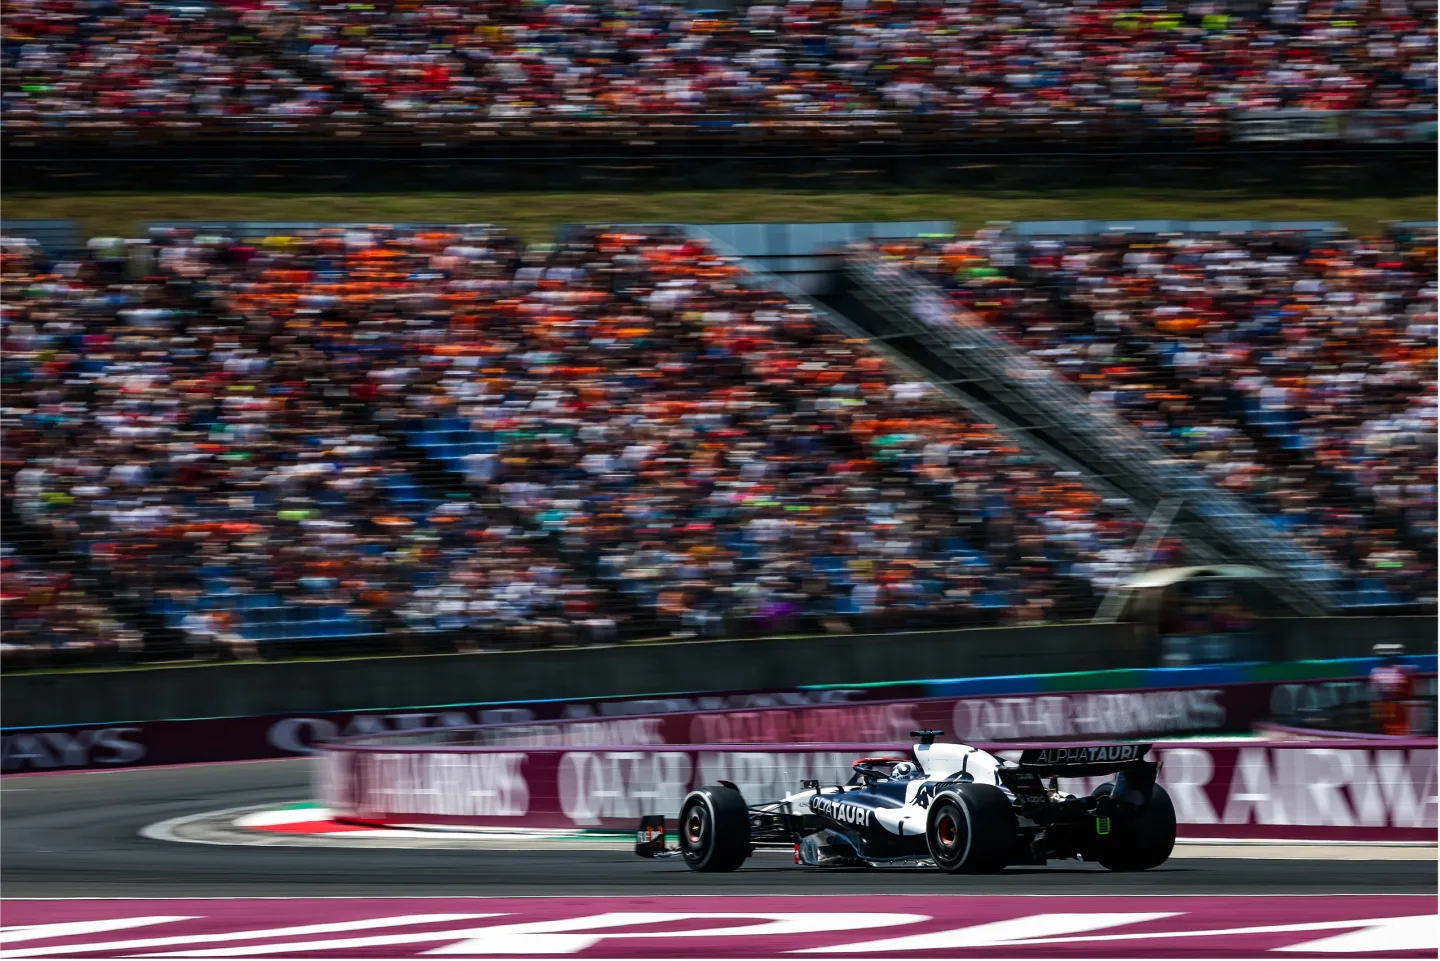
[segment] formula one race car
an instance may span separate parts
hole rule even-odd
[[[1150,744],[1066,746],[1024,750],[1017,764],[970,746],[934,742],[940,731],[917,731],[911,759],[873,756],[857,760],[847,784],[822,788],[818,781],[804,781],[802,791],[774,802],[748,805],[734,784],[724,781],[689,792],[682,803],[678,820],[679,848],[666,850],[664,816],[642,817],[635,853],[643,857],[680,856],[695,871],[734,871],[760,846],[793,845],[797,864],[821,867],[933,866],[950,873],[995,873],[1010,865],[1044,865],[1050,858],[1095,861],[1115,871],[1148,870],[1168,859],[1176,838],[1176,816],[1170,797],[1156,781],[1157,763],[1145,760]],[[1101,776],[1117,775],[1085,797],[1060,794],[1056,778]]]

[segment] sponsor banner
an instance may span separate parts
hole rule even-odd
[[[1167,676],[1184,677],[1190,684],[1129,690],[1046,691],[1045,684],[1094,684],[1090,675],[1067,675],[972,679],[964,687],[998,693],[935,697],[926,695],[958,688],[962,681],[917,682],[860,688],[744,692],[570,701],[543,701],[490,705],[182,720],[39,728],[9,728],[0,733],[0,771],[6,774],[289,757],[313,754],[318,743],[338,738],[433,730],[441,740],[461,729],[486,726],[487,733],[465,735],[481,743],[567,746],[806,743],[905,739],[911,729],[938,728],[960,741],[1062,740],[1248,733],[1259,720],[1294,721],[1367,701],[1369,684],[1362,677],[1193,683],[1239,674],[1238,667],[1199,675],[1192,669],[1119,672],[1133,683],[1155,683]],[[1300,671],[1305,665],[1266,665],[1271,672]]]
[[[1159,690],[1100,691],[988,697],[941,698],[770,709],[762,711],[720,711],[662,716],[659,728],[664,744],[746,744],[905,740],[912,729],[939,729],[961,742],[1098,739],[1165,735],[1247,732],[1254,722],[1268,716],[1277,685],[1263,683]]]
[[[1375,143],[1416,143],[1435,142],[1436,125],[1433,110],[1423,113],[1401,110],[1321,111],[1302,109],[1236,111],[1232,116],[1232,138],[1239,142],[1310,141],[1335,140]]]
[[[817,746],[646,748],[575,750],[555,749],[507,750],[344,746],[324,753],[316,784],[322,802],[339,818],[373,823],[439,823],[536,828],[634,829],[642,815],[659,814],[674,818],[687,791],[722,780],[734,782],[750,803],[769,802],[800,790],[805,779],[833,785],[849,780],[853,760],[876,749],[874,744]],[[1155,745],[1149,756],[1160,763],[1159,777],[1174,801],[1181,836],[1195,838],[1387,841],[1433,841],[1436,835],[1436,744],[1432,739],[1379,746],[1349,742],[1170,742]],[[851,823],[861,823],[863,809],[828,799],[811,802],[812,809]],[[1060,779],[1061,792],[1085,795],[1114,775]],[[1013,760],[1021,758],[1014,745],[990,745],[990,749]],[[1046,757],[1060,752],[1041,748]]]
[[[1242,142],[1331,140],[1340,139],[1346,132],[1345,113],[1338,111],[1317,111],[1302,109],[1280,109],[1276,110],[1253,110],[1237,111],[1233,116],[1233,139]]]
[[[1181,836],[1197,838],[1276,838],[1309,840],[1434,841],[1436,836],[1436,744],[1430,739],[1381,748],[1345,742],[1291,742],[1280,744],[1205,745],[1176,743],[1157,746],[1154,756],[1161,764],[1159,776],[1175,804]]]
[[[1267,719],[1298,720],[1349,708],[1367,711],[1370,684],[1363,678],[1299,681],[1267,681],[1139,690],[1101,690],[879,700],[855,699],[803,706],[670,712],[624,722],[584,720],[526,725],[496,725],[483,732],[449,732],[441,741],[532,747],[548,746],[636,744],[645,745],[827,743],[846,741],[906,741],[910,730],[939,729],[960,742],[1061,741],[1246,733]],[[869,691],[854,690],[841,693],[861,696]],[[1422,678],[1433,692],[1434,677]],[[617,737],[626,728],[633,736]]]
[[[1358,111],[1350,114],[1346,122],[1347,139],[1380,143],[1434,143],[1436,139],[1436,123],[1433,111],[1428,111],[1423,115],[1408,111]]]
[[[6,774],[295,757],[315,754],[317,743],[338,738],[416,731],[437,731],[499,725],[520,730],[532,722],[543,722],[534,728],[536,738],[547,737],[556,744],[664,743],[654,727],[636,723],[636,716],[732,709],[749,711],[781,706],[796,708],[871,699],[924,696],[924,685],[918,682],[883,688],[737,692],[656,697],[517,702],[501,704],[359,711],[324,712],[31,728],[7,728],[0,732],[0,771]],[[574,719],[577,723],[557,731],[549,722]]]
[[[1064,896],[851,895],[818,896],[696,896],[488,898],[109,900],[5,901],[6,927],[0,936],[5,958],[245,958],[316,959],[474,957],[674,958],[753,959],[788,957],[1178,958],[1339,957],[1434,958],[1437,946],[1435,895],[1096,897]]]

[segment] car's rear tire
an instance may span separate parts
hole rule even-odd
[[[936,866],[948,873],[981,874],[1000,872],[1005,867],[1014,846],[1016,822],[1011,801],[999,788],[989,785],[966,783],[947,788],[932,801],[927,818],[927,846]]]
[[[1114,821],[1111,833],[1096,839],[1092,857],[1111,871],[1139,871],[1148,870],[1163,864],[1172,853],[1177,833],[1176,815],[1171,798],[1160,784],[1152,785],[1150,799],[1131,816]],[[1112,782],[1098,786],[1092,794],[1096,797],[1110,794],[1115,787]]]
[[[739,790],[722,785],[700,788],[691,792],[682,803],[678,828],[680,847],[683,859],[692,870],[703,872],[727,872],[737,870],[752,852],[748,808]]]

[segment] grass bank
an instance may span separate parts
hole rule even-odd
[[[1211,190],[1163,191],[1107,189],[1042,192],[937,191],[916,193],[896,191],[813,192],[757,190],[638,193],[530,192],[479,194],[405,193],[400,194],[182,193],[6,193],[0,200],[4,219],[67,219],[79,221],[87,235],[133,235],[146,222],[176,220],[493,222],[509,226],[534,242],[549,239],[555,225],[568,222],[635,222],[864,221],[950,219],[969,229],[991,220],[1107,219],[1215,219],[1336,220],[1359,232],[1372,232],[1388,220],[1436,220],[1436,195],[1343,197],[1281,196]]]

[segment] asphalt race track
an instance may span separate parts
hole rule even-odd
[[[1042,868],[1011,868],[998,877],[948,877],[931,870],[816,872],[796,868],[781,856],[756,857],[747,868],[730,875],[695,875],[677,861],[646,862],[617,849],[512,851],[387,850],[195,845],[140,837],[141,828],[165,819],[231,807],[296,800],[309,796],[310,761],[286,760],[218,765],[5,778],[0,784],[0,886],[9,898],[158,897],[576,895],[880,893],[1101,894],[1435,894],[1436,869],[1434,860],[1333,861],[1206,858],[1176,859],[1145,875],[1116,875],[1092,865],[1065,862]]]

